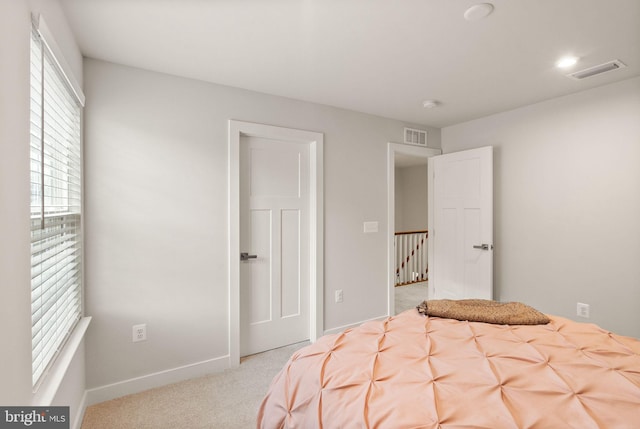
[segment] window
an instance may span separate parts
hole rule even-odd
[[[31,44],[31,108],[30,121],[31,187],[31,258],[32,374],[34,387],[42,379],[71,332],[82,315],[82,263],[81,170],[81,128],[82,106],[75,92],[41,34],[34,28]]]

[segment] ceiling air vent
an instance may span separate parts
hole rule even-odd
[[[410,128],[404,128],[404,143],[409,144],[423,146],[427,147],[427,132],[423,130],[414,129]]]
[[[567,74],[567,76],[578,80],[590,77],[597,75],[626,67],[626,65],[619,60],[614,60],[579,71]]]

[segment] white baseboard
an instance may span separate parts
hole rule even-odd
[[[207,375],[214,373],[220,372],[230,367],[229,355],[220,357],[188,365],[154,373],[91,389],[86,391],[86,406],[90,406],[102,402],[131,394],[137,393],[157,387]]]
[[[324,335],[334,334],[339,333],[347,329],[353,328],[361,325],[364,323],[372,321],[377,321],[382,320],[388,317],[388,315],[385,315],[366,320],[351,324],[338,327],[327,330],[324,331]]]
[[[72,426],[71,424],[71,429],[81,429],[82,424],[85,412],[87,405],[87,391],[85,391],[77,408],[77,412],[75,416],[73,416],[74,420]]]

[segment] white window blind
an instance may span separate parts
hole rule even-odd
[[[34,28],[31,46],[31,113],[30,136],[31,170],[31,272],[32,322],[32,373],[34,387],[40,381],[64,344],[67,338],[82,315],[81,154],[81,106],[56,60],[38,33]]]

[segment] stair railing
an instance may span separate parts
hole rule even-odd
[[[422,231],[396,232],[394,238],[396,267],[395,286],[399,286],[421,282],[428,280],[427,247],[428,231]]]

